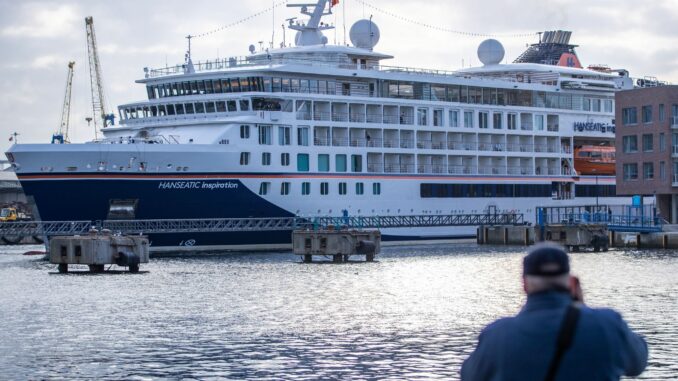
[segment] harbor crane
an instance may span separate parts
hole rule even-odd
[[[98,122],[101,122],[104,128],[115,124],[115,114],[106,112],[106,107],[103,82],[101,66],[98,54],[95,32],[94,28],[93,17],[90,16],[85,18],[90,75],[92,97],[93,117],[95,132],[95,139],[97,136]]]
[[[73,60],[68,63],[68,68],[65,92],[60,123],[58,131],[54,134],[53,134],[51,142],[53,144],[57,143],[62,144],[70,142],[68,136],[71,106],[72,83],[75,63]]]

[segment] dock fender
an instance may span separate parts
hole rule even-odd
[[[358,242],[356,249],[356,253],[361,254],[372,254],[376,252],[376,245],[373,241],[367,240],[362,240]]]
[[[140,260],[139,256],[131,252],[125,251],[119,251],[116,260],[116,265],[123,267],[128,267],[140,264]]]

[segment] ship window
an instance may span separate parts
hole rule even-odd
[[[613,112],[613,101],[608,99],[609,100],[604,100],[604,112],[610,113]],[[661,106],[660,104],[660,110],[662,105]]]
[[[457,110],[450,110],[449,113],[449,126],[452,127],[458,127],[459,125],[459,111]]]
[[[185,106],[186,114],[194,114],[194,105],[191,103],[186,103]]]
[[[240,128],[240,137],[243,139],[249,139],[250,135],[250,126],[248,125],[241,125]]]
[[[213,81],[214,93],[222,93],[222,89],[221,82],[220,80],[215,80]]]
[[[206,112],[209,113],[214,113],[215,111],[215,106],[214,102],[206,102],[205,104]]]
[[[175,112],[174,105],[171,104],[166,106],[167,110],[167,114],[170,115],[175,115]]]
[[[496,129],[502,129],[502,113],[493,113],[493,128]]]
[[[318,80],[310,80],[309,83],[309,92],[312,93],[318,93],[319,91],[319,89]]]
[[[381,184],[379,183],[373,183],[373,194],[376,195],[380,195],[381,193]]]
[[[327,81],[327,94],[336,94],[336,82],[334,81]]]
[[[147,86],[147,93],[149,100],[155,98],[155,93],[154,95],[153,87],[151,86]]]
[[[362,155],[351,155],[351,168],[352,172],[362,172]]]
[[[290,92],[290,79],[286,78],[283,78],[282,81],[282,92]]]
[[[195,110],[196,114],[203,113],[205,112],[205,108],[203,103],[202,102],[198,102],[196,103],[195,104]]]
[[[417,121],[418,125],[422,126],[426,126],[428,123],[427,124],[427,119],[428,109],[426,108],[418,108],[417,111]]]
[[[309,170],[309,155],[307,154],[297,154],[297,170],[301,172],[308,172]]]
[[[473,111],[464,111],[464,127],[469,128],[473,128],[474,126],[473,119],[474,121],[473,115]]]
[[[197,84],[198,89],[198,93],[202,95],[203,94],[205,94],[205,85],[204,81],[198,81]]]
[[[443,124],[443,110],[441,109],[434,109],[433,112],[433,125],[436,126],[442,126]]]
[[[174,82],[171,86],[172,91],[172,95],[175,96],[179,95],[179,91],[178,90],[176,82],[175,84]]]
[[[486,112],[479,112],[478,114],[479,128],[486,129],[488,128],[488,113]]]
[[[249,78],[239,78],[240,86],[240,92],[245,92],[250,91],[250,83],[248,79]]]
[[[270,187],[270,182],[263,182],[260,184],[259,195],[267,195],[269,191]]]
[[[335,166],[336,172],[346,172],[347,170],[347,156],[344,154],[337,154],[335,157]]]
[[[290,192],[290,182],[282,182],[281,185],[281,195],[288,195]]]
[[[298,135],[297,144],[300,146],[308,146],[309,144],[309,127],[298,127],[298,131],[297,129]]]
[[[358,195],[363,195],[364,193],[364,183],[360,182],[359,182],[355,184],[356,186],[355,191],[357,196]]]
[[[265,145],[269,145],[272,144],[271,133],[272,126],[268,125],[259,125],[258,128],[258,140],[259,144]]]
[[[235,112],[237,111],[236,102],[234,101],[227,101],[226,104],[227,104],[227,108],[229,112]]]
[[[327,182],[321,182],[320,185],[320,194],[323,195],[328,195],[329,193],[329,183]]]
[[[193,81],[191,83],[190,81],[190,86],[191,94],[194,94],[192,95],[198,94],[197,82]]]
[[[279,126],[278,130],[279,144],[280,145],[291,145],[291,126]]]
[[[290,154],[288,153],[282,153],[281,156],[281,165],[284,166],[289,166],[290,164]]]
[[[593,99],[592,100],[592,111],[596,112],[600,112],[601,110],[601,99],[595,98]]]
[[[339,195],[346,195],[347,193],[347,183],[345,182],[340,182],[338,185],[338,191]]]
[[[231,78],[230,80],[230,84],[231,92],[239,92],[241,91],[239,82],[238,78]]]
[[[239,101],[240,111],[249,111],[250,109],[250,105],[249,100],[241,100]]]
[[[277,78],[272,78],[272,92],[281,92],[282,87],[281,86],[281,78],[279,78],[275,77]]]
[[[271,153],[267,152],[263,152],[262,155],[262,164],[263,166],[267,166],[271,165]]]
[[[151,115],[154,117],[158,116],[158,113],[157,106],[152,106],[150,107],[151,113]]]
[[[185,113],[184,110],[184,105],[182,104],[179,104],[175,105],[176,110],[176,114],[179,115],[183,115]],[[144,111],[146,111],[145,109]]]
[[[248,165],[249,163],[250,153],[248,152],[241,152],[240,155],[240,165]]]
[[[253,110],[258,111],[282,111],[282,100],[278,99],[262,98],[253,98],[252,101]]]
[[[293,92],[299,92],[300,90],[300,83],[299,79],[291,79],[290,82],[290,91]]]
[[[226,80],[221,80],[221,84],[222,90],[223,93],[227,93],[231,92],[230,86],[230,82],[229,81],[225,79]]]
[[[206,94],[210,94],[214,93],[213,88],[212,81],[210,80],[205,80],[204,83],[205,81]]]
[[[302,195],[308,195],[310,194],[311,186],[310,182],[303,182],[302,185]]]
[[[268,92],[272,92],[272,79],[269,77],[264,77],[263,80],[263,91]]]
[[[318,171],[321,172],[328,172],[329,170],[329,155],[327,154],[319,154],[318,157]]]
[[[516,130],[517,128],[517,114],[515,114],[509,113],[511,114],[507,114],[507,129],[512,130]]]
[[[535,115],[534,118],[535,126],[535,130],[539,131],[543,131],[544,129],[544,116],[542,115]]]
[[[167,115],[165,105],[159,105],[158,108],[158,112],[159,116],[163,116]]]
[[[226,112],[226,102],[224,101],[217,101],[216,104],[216,111],[222,113],[222,112]]]

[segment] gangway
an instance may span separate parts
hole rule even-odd
[[[634,206],[624,205],[586,205],[582,206],[552,207],[537,207],[535,212],[537,225],[541,226],[548,225],[566,225],[599,224],[606,226],[608,230],[618,232],[630,232],[645,233],[658,232],[662,231],[663,225],[663,220],[657,213],[653,205]]]
[[[511,213],[462,214],[442,215],[369,216],[318,217],[300,216],[260,218],[183,219],[123,220],[81,221],[8,222],[0,224],[0,236],[46,236],[86,234],[91,228],[110,230],[114,233],[129,234],[205,233],[260,231],[290,231],[300,229],[318,229],[331,227],[360,229],[367,228],[400,228],[497,225],[521,225],[525,223],[523,214]]]

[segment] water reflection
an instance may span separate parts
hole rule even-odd
[[[47,274],[54,267],[42,261],[20,255],[21,248],[0,254],[0,319],[4,326],[0,333],[0,378],[182,378],[283,379],[356,378],[407,379],[457,378],[460,365],[475,343],[477,333],[484,325],[498,317],[515,313],[524,301],[519,280],[521,248],[489,248],[466,244],[450,245],[386,248],[376,264],[306,265],[290,254],[214,255],[189,258],[159,258],[144,268],[150,272],[138,275],[61,276]],[[589,305],[613,307],[621,311],[630,324],[648,338],[651,355],[650,368],[642,377],[646,379],[672,379],[678,372],[678,329],[674,319],[678,312],[675,296],[678,289],[678,255],[671,251],[645,252],[628,251],[601,253],[577,253],[573,259],[573,272],[580,274]]]

